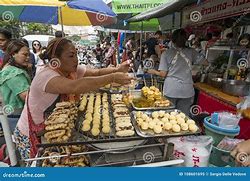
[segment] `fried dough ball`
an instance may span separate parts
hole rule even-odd
[[[174,111],[170,112],[170,115],[176,116],[178,113]]]
[[[169,122],[168,118],[164,117],[160,120],[164,123]]]
[[[141,117],[143,120],[146,120],[148,116],[147,114],[142,114]]]
[[[174,132],[179,133],[181,131],[181,127],[177,124],[174,124],[172,127],[172,129]]]
[[[143,130],[147,130],[149,127],[148,123],[144,122],[141,124],[142,131]]]
[[[162,131],[162,127],[159,125],[155,125],[154,127],[154,131],[156,134],[160,134]]]
[[[169,118],[171,120],[176,120],[176,116],[174,115],[170,115]]]
[[[161,118],[165,116],[165,111],[159,111],[159,117],[161,117]]]
[[[158,112],[156,111],[152,113],[152,117],[154,118],[158,118],[159,116]]]
[[[162,127],[163,128],[164,127],[164,123],[161,121],[157,122],[156,125],[158,125]]]
[[[183,118],[179,118],[178,120],[177,118],[177,123],[180,125],[186,122],[185,121]]]
[[[109,134],[110,132],[110,126],[105,126],[102,128],[102,132],[105,134]]]
[[[170,114],[169,113],[165,113],[164,117],[168,118],[169,120]]]
[[[183,131],[187,131],[189,128],[188,124],[184,123],[181,124],[181,128]]]
[[[137,123],[140,127],[141,125],[144,121],[142,118],[139,118],[137,119]]]
[[[189,124],[195,124],[195,121],[190,119],[189,120],[188,119],[186,123]]]
[[[98,136],[100,133],[100,132],[99,128],[92,128],[91,130],[91,134],[94,136]]]
[[[189,124],[188,126],[190,131],[194,133],[195,132],[199,129],[198,128],[195,124]]]
[[[172,124],[168,122],[164,124],[164,129],[168,131],[172,129]]]
[[[90,130],[91,129],[90,124],[83,124],[82,131],[86,132]]]
[[[184,113],[181,113],[178,115],[184,119],[186,116]]]
[[[177,121],[175,120],[171,120],[169,121],[172,125],[177,124]]]
[[[150,121],[149,124],[149,128],[152,129],[153,129],[156,124],[156,122],[152,121]]]
[[[136,114],[136,118],[141,118],[142,112],[141,111],[137,111]]]

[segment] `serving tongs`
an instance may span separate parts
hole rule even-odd
[[[61,158],[65,157],[74,156],[88,155],[92,154],[105,153],[117,151],[124,150],[124,147],[119,147],[121,148],[113,148],[105,150],[90,151],[77,153],[67,154],[56,154],[56,153],[52,155],[43,157],[39,157],[27,159],[23,160],[26,162],[38,161],[41,160],[50,159],[51,162],[56,161]],[[145,148],[145,145],[134,145],[136,146],[131,146],[125,148],[127,149],[132,149]],[[160,144],[148,145],[147,147],[163,146],[165,144],[163,143],[158,143]]]

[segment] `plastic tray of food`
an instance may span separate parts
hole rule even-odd
[[[175,109],[171,110],[164,110],[156,111],[152,110],[144,111],[133,111],[131,114],[133,124],[136,131],[139,136],[147,138],[148,137],[174,136],[180,136],[191,135],[201,133],[201,130],[197,125],[194,120],[191,119],[179,110]]]
[[[161,106],[157,107],[153,106],[152,105],[158,102],[154,101],[149,101],[145,98],[142,95],[141,90],[132,90],[134,91],[130,91],[130,93],[133,98],[133,100],[131,104],[134,110],[140,111],[153,110],[161,110],[174,109],[175,107],[173,103],[165,98],[166,97],[162,97],[162,99],[160,100],[164,101],[162,102],[167,101],[169,105],[167,106]],[[140,105],[137,105],[141,103],[136,103],[137,101],[141,101],[144,105],[138,106]]]

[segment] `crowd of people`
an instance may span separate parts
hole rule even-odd
[[[158,31],[151,37],[142,43],[131,38],[126,41],[124,45],[123,54],[119,66],[117,60],[118,53],[116,46],[112,45],[112,41],[106,40],[97,45],[93,52],[97,60],[105,64],[105,68],[97,69],[92,69],[79,64],[77,48],[74,43],[67,39],[62,32],[56,32],[54,39],[49,42],[47,47],[42,47],[41,43],[37,40],[33,40],[30,50],[28,41],[24,39],[12,39],[11,32],[0,28],[0,90],[2,97],[2,104],[7,105],[12,107],[14,111],[8,116],[8,119],[14,119],[11,126],[14,136],[16,145],[22,159],[27,159],[36,155],[36,146],[40,141],[37,136],[44,128],[45,117],[54,109],[56,103],[62,101],[74,101],[79,100],[79,95],[85,93],[96,90],[101,87],[114,82],[122,85],[129,84],[133,78],[128,76],[127,72],[132,68],[136,71],[143,65],[143,61],[147,59],[152,59],[157,66],[151,69],[145,70],[147,73],[157,75],[165,79],[164,83],[163,94],[174,103],[176,108],[187,114],[194,98],[194,91],[192,75],[192,64],[207,64],[204,54],[205,49],[215,43],[218,38],[218,32],[208,35],[208,39],[203,41],[192,34],[188,37],[188,35],[184,29],[179,29],[173,32],[171,39],[164,41],[162,32]],[[232,153],[235,157],[240,150],[250,154],[249,141],[238,145]],[[59,66],[55,67],[51,65],[53,61],[59,61]]]

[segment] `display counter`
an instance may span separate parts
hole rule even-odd
[[[195,83],[194,87],[198,90],[198,97],[197,102],[196,104],[200,107],[200,111],[202,112],[206,112],[210,114],[214,112],[221,111],[229,111],[235,113],[236,113],[237,109],[236,110],[236,105],[241,102],[243,98],[241,98],[229,95],[224,93],[220,90],[209,85],[204,83]],[[241,119],[239,124],[241,130],[239,135],[238,138],[245,139],[250,139],[250,120],[248,119]]]

